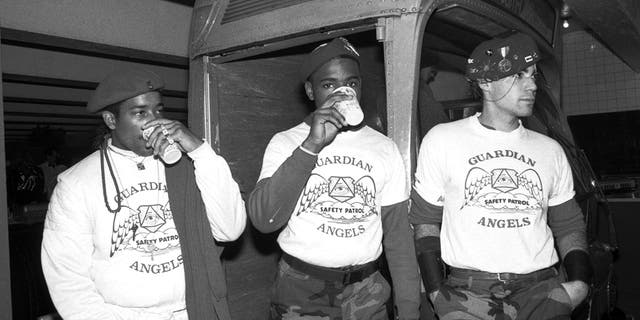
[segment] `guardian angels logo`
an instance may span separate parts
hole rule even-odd
[[[368,217],[377,214],[375,200],[376,188],[374,180],[369,176],[364,176],[357,180],[351,177],[332,176],[327,179],[317,174],[312,174],[309,179],[305,188],[301,196],[296,216],[308,212],[313,212],[333,222],[346,224],[363,221]]]
[[[481,168],[477,167],[473,167],[468,173],[465,182],[465,199],[461,209],[467,206],[471,206],[482,207],[497,212],[514,212],[512,211],[527,212],[537,211],[542,208],[543,198],[543,187],[540,177],[536,171],[532,169],[527,169],[519,173],[515,169],[501,168],[494,169],[488,172]]]
[[[156,251],[179,246],[179,239],[175,228],[165,228],[167,220],[173,219],[168,201],[165,205],[156,204],[152,205],[141,205],[136,209],[123,205],[121,210],[114,215],[112,230],[110,257],[120,250],[131,249],[148,253],[152,253]]]

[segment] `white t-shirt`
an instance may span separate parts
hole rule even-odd
[[[527,273],[551,266],[558,261],[552,233],[547,224],[547,208],[566,202],[574,196],[572,173],[563,150],[557,142],[548,137],[520,126],[511,132],[503,132],[486,128],[481,125],[477,115],[434,127],[425,137],[420,148],[414,188],[423,199],[434,205],[444,206],[441,231],[441,245],[443,261],[454,267],[480,270],[488,272],[502,272]]]
[[[381,207],[398,203],[408,199],[408,191],[405,185],[404,165],[396,145],[387,137],[368,127],[364,127],[356,131],[347,131],[339,133],[333,142],[324,148],[319,154],[314,168],[307,182],[288,223],[278,238],[278,242],[284,251],[310,264],[327,267],[340,267],[363,264],[377,259],[382,251],[382,236]],[[310,128],[307,124],[303,123],[291,129],[276,134],[267,147],[259,180],[270,177],[303,141],[308,135]]]

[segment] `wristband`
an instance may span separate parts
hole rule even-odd
[[[445,277],[445,266],[441,259],[440,238],[431,236],[420,238],[415,240],[417,259],[422,279],[426,290],[428,294],[439,289]]]
[[[582,250],[573,250],[566,254],[563,262],[565,270],[567,274],[568,281],[573,281],[578,280],[590,284],[593,273],[593,269],[591,263],[590,258],[588,253]]]
[[[298,147],[303,151],[310,155],[314,156],[318,156],[318,153],[313,152],[310,150],[306,148],[301,145]]]

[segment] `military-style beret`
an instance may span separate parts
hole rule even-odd
[[[534,64],[541,59],[540,53],[533,39],[529,36],[523,33],[512,31],[511,33],[488,40],[481,43],[475,48],[467,62],[466,73],[468,78],[472,80],[481,80],[494,81],[517,73]]]
[[[110,105],[115,103],[120,102],[151,91],[158,91],[164,87],[164,82],[158,75],[150,71],[139,69],[129,69],[117,71],[111,74],[101,81],[91,97],[87,105],[87,111],[91,113],[97,112]]]
[[[300,75],[302,82],[307,81],[311,74],[324,64],[334,58],[339,57],[348,57],[354,59],[359,63],[359,54],[353,46],[344,38],[338,37],[327,43],[322,44],[315,48],[312,52],[307,55],[302,63],[300,70]]]

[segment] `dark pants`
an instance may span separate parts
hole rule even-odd
[[[535,277],[504,281],[492,279],[478,279],[471,276],[463,277],[450,275],[435,297],[433,303],[440,320],[465,319],[480,319],[501,320],[530,319],[534,320],[557,319],[570,319],[572,307],[569,295],[562,286],[557,273],[552,267],[548,272]]]
[[[272,293],[270,312],[270,319],[274,320],[287,319],[342,320],[367,320],[388,319],[386,307],[386,303],[390,296],[390,286],[380,273],[376,272],[359,282],[347,285],[336,281],[327,281],[314,278],[293,268],[281,259],[279,269]]]

